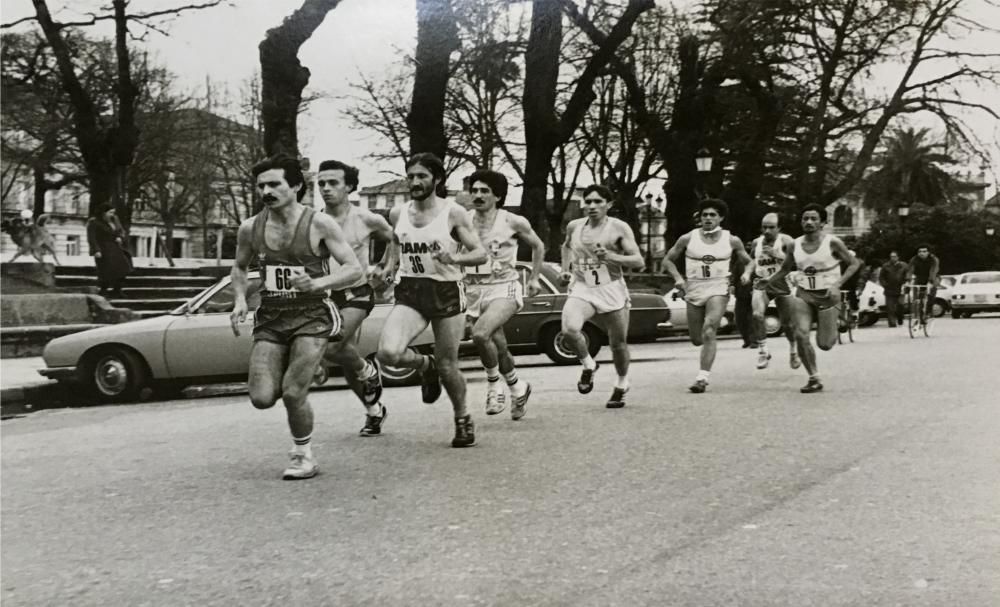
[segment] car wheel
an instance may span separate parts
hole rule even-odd
[[[767,337],[776,337],[782,335],[783,328],[780,317],[778,315],[770,314],[766,314],[765,319],[765,326]]]
[[[936,318],[940,318],[946,313],[947,309],[947,305],[943,300],[939,299],[935,299],[932,305],[932,316]]]
[[[876,313],[870,312],[861,312],[859,316],[858,323],[859,327],[868,327],[873,325],[877,322],[879,317]]]
[[[145,362],[139,355],[128,349],[115,347],[99,350],[92,356],[88,367],[88,382],[95,395],[101,402],[125,402],[138,400],[148,381],[148,374]]]
[[[380,364],[383,387],[401,387],[418,385],[420,382],[420,375],[418,371],[414,369],[405,367],[397,367],[384,364]],[[410,351],[419,354],[419,351],[414,348],[410,348]]]
[[[558,325],[552,325],[542,331],[540,341],[540,349],[554,362],[559,365],[570,365],[578,363],[577,355],[565,340],[564,335]],[[587,342],[588,351],[592,357],[596,356],[601,349],[602,339],[597,329],[590,325],[584,325],[583,334]]]

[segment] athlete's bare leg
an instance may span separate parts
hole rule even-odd
[[[794,329],[794,333],[800,357],[805,368],[811,377],[817,375],[818,370],[816,354],[810,340],[810,335],[813,317],[812,307],[804,301],[796,297],[788,297],[787,302]]]
[[[693,345],[700,346],[703,344],[703,326],[705,318],[705,306],[696,306],[687,301],[686,306],[689,338]]]
[[[582,299],[575,297],[567,297],[561,316],[561,328],[565,341],[573,348],[581,362],[590,358],[586,338],[582,332],[584,324],[595,315],[596,311],[592,304]]]
[[[630,355],[627,342],[630,310],[627,305],[621,309],[600,315],[605,321],[608,332],[608,338],[613,358],[615,368],[619,378],[627,378],[630,362]]]
[[[416,310],[407,306],[397,304],[391,310],[383,326],[378,348],[377,357],[380,363],[393,366],[417,369],[422,369],[425,362],[425,357],[410,350],[408,345],[428,326],[428,320]]]
[[[467,415],[466,398],[466,381],[458,365],[458,355],[460,342],[464,332],[465,324],[465,317],[463,313],[451,317],[435,319],[431,321],[435,339],[435,363],[443,385],[452,403],[455,419]]]
[[[817,346],[824,351],[830,350],[836,345],[839,331],[838,323],[840,312],[840,306],[845,304],[840,303],[832,307],[818,310],[818,317],[816,335]]]
[[[503,327],[517,311],[517,303],[510,299],[495,299],[490,301],[480,317],[476,320],[472,330],[472,338],[477,347],[482,364],[486,368],[500,367],[501,372],[505,372],[500,349],[495,336],[499,335],[503,348],[502,352],[508,360],[509,366],[507,373],[513,368],[513,361],[506,349],[506,341],[503,334]]]
[[[701,336],[702,346],[700,357],[701,371],[711,371],[716,355],[717,346],[716,342],[717,332],[728,303],[728,296],[712,296],[706,301],[704,309],[704,319]]]
[[[340,309],[342,320],[342,339],[336,342],[332,342],[328,345],[323,362],[331,362],[337,364],[343,370],[346,381],[354,393],[361,399],[363,394],[364,384],[359,379],[360,375],[366,368],[368,364],[358,352],[357,347],[360,327],[367,315],[364,310],[353,307],[345,307]]]
[[[305,438],[311,436],[313,428],[313,411],[307,399],[310,385],[327,346],[329,340],[325,337],[296,337],[289,348],[288,363],[282,381],[282,400],[286,409],[290,430],[294,438]]]
[[[248,390],[251,402],[256,409],[266,409],[272,407],[281,396],[283,378],[288,359],[288,346],[268,341],[259,340],[254,342],[251,349],[248,377]]]

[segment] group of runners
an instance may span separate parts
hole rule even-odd
[[[298,159],[279,155],[262,161],[251,169],[264,207],[239,227],[236,257],[231,273],[236,302],[230,317],[235,335],[247,315],[248,271],[256,264],[260,277],[260,305],[255,313],[248,383],[251,404],[264,410],[283,400],[293,443],[284,480],[312,478],[319,472],[312,450],[313,412],[307,398],[313,378],[329,364],[337,364],[366,411],[361,436],[378,436],[390,412],[382,401],[381,364],[414,369],[420,374],[422,401],[433,404],[446,391],[455,416],[454,448],[476,444],[475,424],[468,408],[466,380],[458,365],[459,346],[466,330],[466,314],[486,377],[485,413],[494,416],[509,407],[512,420],[523,418],[533,387],[519,376],[502,329],[523,306],[524,288],[531,295],[538,293],[545,246],[526,219],[503,209],[509,187],[505,176],[491,170],[476,170],[466,181],[472,208],[467,209],[446,197],[444,163],[431,153],[415,154],[405,165],[411,200],[390,209],[388,220],[347,200],[358,186],[358,170],[334,159],[320,164],[316,183],[327,212],[317,212],[301,203],[307,187]],[[762,234],[746,249],[740,239],[720,227],[729,210],[724,200],[708,199],[700,202],[700,226],[678,239],[665,258],[664,266],[686,298],[691,342],[700,347],[700,368],[689,391],[705,393],[716,354],[716,335],[727,306],[732,279],[755,285],[753,307],[759,346],[758,369],[770,361],[763,315],[770,300],[776,301],[789,337],[791,368],[804,364],[809,376],[803,394],[823,390],[809,333],[815,321],[819,348],[829,350],[837,341],[840,288],[860,265],[840,239],[822,232],[827,210],[818,205],[807,206],[801,214],[803,236],[795,239],[780,233],[777,215],[769,214],[762,220]],[[560,278],[568,290],[560,326],[566,343],[576,352],[582,366],[577,388],[582,395],[592,392],[600,365],[591,357],[583,327],[596,316],[606,329],[616,374],[606,408],[624,408],[629,387],[629,294],[623,270],[644,268],[644,260],[629,224],[607,215],[615,197],[607,187],[592,184],[583,191],[582,217],[567,224]],[[392,285],[395,300],[382,328],[376,355],[362,358],[357,348],[359,328],[375,306],[375,292]],[[434,338],[433,353],[420,354],[409,346],[430,325]],[[516,264],[519,243],[531,250],[530,274],[523,280]],[[385,254],[376,265],[368,265],[372,239],[385,243]],[[732,256],[740,257],[746,270],[738,277],[729,275]],[[683,276],[676,264],[685,258]]]

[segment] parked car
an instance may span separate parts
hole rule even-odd
[[[870,326],[875,324],[879,318],[886,316],[884,288],[874,280],[868,280],[859,298],[859,326]],[[951,310],[950,288],[955,284],[958,275],[941,275],[939,279],[939,284],[932,307],[932,315],[939,318]],[[908,295],[904,294],[900,301],[900,305],[904,311],[908,309],[909,303]]]
[[[578,360],[574,352],[564,343],[561,328],[561,312],[567,298],[566,287],[559,283],[559,266],[546,262],[539,278],[542,288],[541,293],[532,297],[524,296],[524,307],[504,327],[509,350],[514,354],[531,354],[544,353],[554,362],[561,365],[576,364]],[[670,312],[664,298],[658,294],[642,292],[630,289],[631,307],[628,335],[629,342],[654,341],[657,336],[657,325],[669,319]],[[596,355],[607,341],[607,331],[603,322],[597,318],[585,325],[583,331],[588,343],[588,348],[592,356]],[[526,282],[530,269],[530,263],[518,262],[517,266],[522,282]],[[471,353],[474,348],[470,341],[465,344],[463,351]]]
[[[43,352],[46,368],[39,372],[44,376],[62,381],[82,384],[104,402],[135,400],[147,386],[163,392],[175,393],[187,385],[246,380],[252,339],[253,312],[260,305],[258,272],[249,272],[248,305],[251,310],[238,338],[232,334],[229,316],[234,304],[234,293],[228,276],[166,315],[94,329],[57,338],[48,343]],[[362,327],[358,348],[362,356],[374,352],[391,304],[379,303]],[[417,373],[410,369],[382,366],[383,380],[386,385],[404,385],[418,382]],[[429,349],[434,339],[428,328],[413,343],[414,350]]]
[[[1000,312],[1000,272],[994,271],[984,271],[982,272],[971,272],[960,275],[950,294],[951,300],[951,313],[953,318],[969,318],[973,313],[986,312]]]

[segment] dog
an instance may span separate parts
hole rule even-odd
[[[47,252],[54,258],[56,265],[61,265],[56,254],[54,237],[44,228],[49,218],[49,214],[42,214],[34,222],[30,211],[25,210],[20,217],[2,221],[2,231],[8,233],[18,247],[18,251],[10,261],[14,261],[19,257],[29,253],[40,263],[44,261],[44,257]]]

